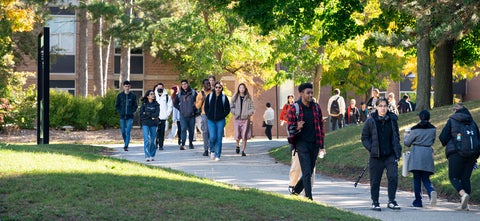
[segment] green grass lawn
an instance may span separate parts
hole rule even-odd
[[[346,179],[352,181],[352,185],[365,166],[369,157],[368,152],[363,146],[361,142],[361,132],[363,125],[358,125],[344,128],[326,134],[325,141],[325,145],[327,149],[327,154],[325,158],[317,160],[317,172]],[[459,196],[451,185],[448,176],[448,163],[442,146],[438,137],[448,118],[452,113],[452,106],[445,106],[431,110],[431,123],[437,127],[437,138],[433,147],[434,148],[436,173],[432,177],[432,181],[437,191],[443,197],[454,200],[459,200]],[[414,126],[419,120],[416,112],[413,112],[405,114],[399,115],[399,122],[401,141],[404,152],[406,149],[403,145],[403,133],[405,129]],[[471,202],[480,203],[480,170],[473,171],[471,182],[473,191]],[[291,157],[287,146],[270,150],[270,154],[279,161],[285,163],[289,164]],[[465,103],[478,125],[480,122],[480,101],[474,101]],[[407,177],[402,177],[399,171],[399,189],[413,191],[413,175],[411,174]],[[361,182],[368,183],[368,171]],[[399,170],[401,172],[401,161]],[[384,179],[384,186],[386,184]]]
[[[17,220],[188,220],[372,220],[372,219],[334,208],[311,202],[299,197],[295,197],[218,183],[211,180],[199,178],[176,171],[108,157],[109,150],[101,147],[59,144],[46,146],[26,145],[12,145],[0,144],[0,221]]]

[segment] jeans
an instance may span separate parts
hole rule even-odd
[[[295,193],[301,193],[304,189],[306,198],[312,199],[312,176],[314,176],[313,172],[316,164],[316,160],[319,152],[319,150],[316,146],[316,143],[307,142],[303,141],[297,141],[296,145],[298,157],[300,163],[302,174],[302,176],[293,189]]]
[[[222,142],[225,124],[226,123],[225,119],[223,119],[218,121],[214,121],[208,120],[208,126],[210,138],[209,140],[210,144],[210,152],[214,152],[216,157],[220,158],[222,150]]]
[[[413,180],[413,184],[415,196],[415,199],[414,204],[416,203],[421,206],[422,204],[422,192],[421,183],[423,182],[425,188],[427,192],[429,197],[431,196],[431,192],[435,190],[430,180],[430,176],[431,174],[432,173],[424,171],[414,170],[412,172],[414,177]]]
[[[208,120],[206,115],[204,114],[201,115],[202,120],[201,125],[202,135],[204,146],[204,150],[207,151],[208,151],[210,147],[209,138]]]
[[[195,117],[180,117],[181,129],[181,145],[184,146],[186,141],[186,137],[187,131],[188,129],[189,139],[189,144],[192,144],[194,136],[195,122]]]
[[[159,122],[156,133],[156,147],[161,148],[163,148],[164,145],[165,135],[166,120],[159,120]]]
[[[156,152],[156,148],[155,143],[157,126],[147,126],[143,125],[142,128],[144,139],[144,148],[145,158],[155,157]]]
[[[336,130],[337,126],[337,122],[338,124],[338,129],[343,128],[343,115],[338,115],[340,116],[331,116],[331,127],[332,131]]]
[[[120,128],[122,136],[124,142],[124,146],[127,147],[129,146],[131,130],[133,122],[133,119],[120,119]]]
[[[461,157],[458,153],[454,153],[448,157],[449,177],[450,181],[453,186],[458,192],[463,189],[467,194],[471,194],[471,185],[470,180],[471,176],[476,160],[475,158],[467,158]]]
[[[394,201],[396,197],[396,193],[398,184],[398,163],[394,155],[390,155],[392,156],[376,158],[370,157],[369,169],[370,175],[371,197],[372,201],[377,202],[379,201],[379,197],[380,185],[383,173],[386,168],[386,172],[388,183],[388,195],[389,201]]]

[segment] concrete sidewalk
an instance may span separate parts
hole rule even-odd
[[[285,194],[289,194],[287,189],[289,180],[288,175],[290,166],[278,163],[267,154],[269,149],[287,144],[285,140],[252,139],[248,143],[245,157],[235,153],[235,142],[231,140],[224,140],[221,161],[217,162],[211,160],[203,155],[203,145],[201,141],[195,143],[195,149],[191,150],[180,151],[177,145],[169,141],[165,141],[165,150],[158,151],[154,162],[145,162],[143,145],[131,145],[128,152],[123,151],[123,145],[104,145],[115,149],[114,157],[182,171],[198,176],[221,182]],[[354,181],[335,179],[317,174],[313,190],[313,199],[319,202],[367,216],[385,220],[473,220],[480,220],[480,208],[476,206],[470,206],[470,211],[457,211],[458,203],[451,203],[439,198],[437,207],[431,208],[417,208],[410,206],[414,199],[412,192],[397,191],[397,201],[402,208],[399,212],[386,208],[387,198],[386,188],[381,188],[380,197],[382,211],[380,212],[370,210],[371,201],[368,184],[358,184],[357,188],[353,187]],[[322,158],[317,161],[321,167]],[[368,181],[368,175],[362,179]],[[328,158],[328,154],[324,157]],[[354,171],[358,173],[362,171]]]

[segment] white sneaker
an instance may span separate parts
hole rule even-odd
[[[220,158],[219,157],[215,157],[215,161],[218,161],[216,162],[220,161]]]
[[[154,161],[154,157],[151,157],[150,160],[153,161]]]
[[[210,152],[210,159],[213,160],[215,159],[215,153],[214,152]]]
[[[146,162],[150,162],[150,158],[146,158]]]
[[[436,191],[432,191],[430,194],[430,205],[431,207],[435,207],[437,203],[437,193]]]
[[[468,204],[469,198],[470,197],[469,194],[465,193],[461,198],[461,208],[462,210],[466,210],[468,208]]]

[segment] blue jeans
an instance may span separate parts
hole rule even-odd
[[[415,196],[414,206],[416,203],[418,206],[422,206],[422,192],[421,183],[423,182],[425,188],[430,198],[430,196],[431,192],[435,190],[430,180],[430,176],[431,174],[432,173],[424,171],[414,170],[412,172],[414,176],[413,180],[413,184]]]
[[[210,140],[209,138],[210,146],[210,152],[214,152],[216,157],[220,158],[222,150],[222,142],[225,124],[226,123],[225,119],[223,119],[218,121],[214,121],[208,120],[208,125]]]
[[[124,146],[127,147],[129,146],[130,139],[130,135],[133,122],[133,119],[120,119],[120,128],[123,140],[124,140]]]
[[[155,143],[157,126],[147,126],[143,125],[142,128],[144,139],[144,146],[145,158],[155,157],[156,152],[156,148]]]
[[[186,137],[187,131],[188,129],[189,137],[189,144],[192,144],[194,135],[195,123],[195,117],[180,117],[181,131],[181,145],[184,146],[186,141]]]

